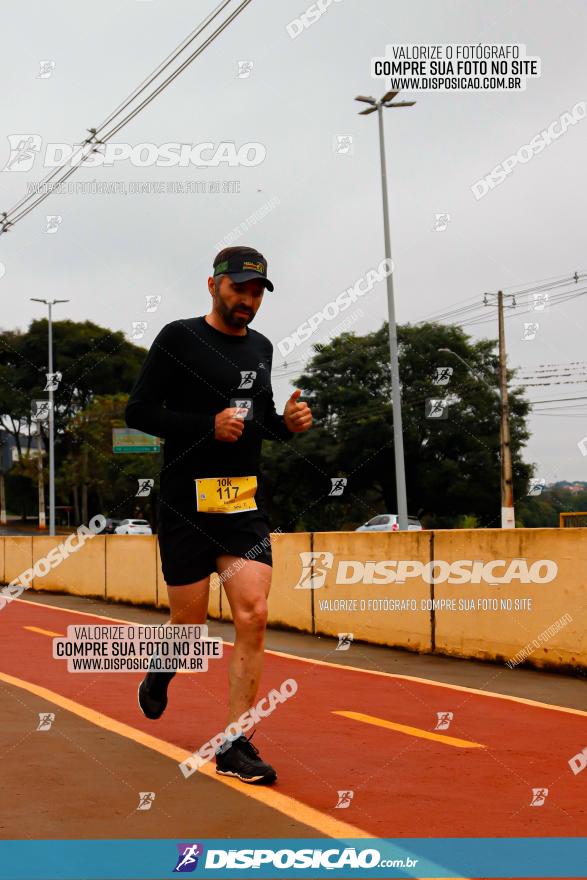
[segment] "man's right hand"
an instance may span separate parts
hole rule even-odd
[[[243,410],[236,407],[229,407],[215,415],[215,439],[222,442],[236,442],[240,437],[244,429],[244,421],[242,417],[238,417],[236,413],[243,413]]]

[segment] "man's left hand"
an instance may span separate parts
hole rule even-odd
[[[300,389],[296,389],[287,402],[284,411],[284,418],[285,424],[289,431],[296,433],[307,431],[312,424],[313,419],[311,411],[307,403],[298,401],[302,393]]]

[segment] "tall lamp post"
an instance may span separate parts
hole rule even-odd
[[[58,303],[65,303],[70,301],[63,299],[55,299],[51,301],[45,299],[35,298],[30,298],[31,301],[45,303],[48,307],[48,337],[49,407],[49,536],[55,536],[55,490],[54,467],[54,423],[53,400],[53,359],[52,336],[52,306]]]
[[[395,469],[399,530],[407,530],[408,526],[407,498],[406,487],[399,368],[393,281],[393,272],[387,272],[387,290],[389,325],[389,336],[391,371]],[[382,188],[385,254],[389,266],[391,262],[391,251],[386,169],[382,109],[387,108],[391,109],[412,106],[417,102],[409,101],[390,103],[399,91],[389,91],[379,99],[358,95],[355,100],[372,105],[358,115],[367,115],[376,111],[378,115]]]

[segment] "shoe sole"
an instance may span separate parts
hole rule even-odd
[[[236,778],[245,783],[257,785],[268,785],[273,783],[277,780],[277,775],[275,772],[266,774],[265,776],[253,777],[244,777],[237,772],[220,770],[217,766],[216,773],[219,775]]]

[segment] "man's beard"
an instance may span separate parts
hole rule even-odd
[[[235,328],[240,329],[248,325],[254,317],[254,313],[244,305],[238,305],[232,308],[228,307],[220,295],[221,294],[217,294],[217,301],[219,310],[226,324]],[[244,309],[248,314],[246,318],[244,314],[236,314],[237,309]]]

